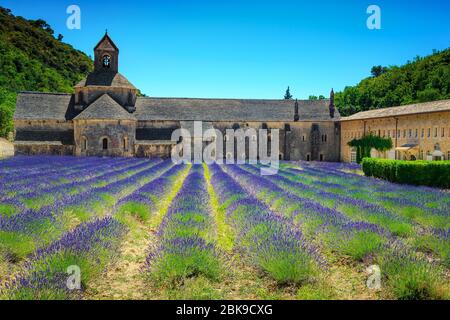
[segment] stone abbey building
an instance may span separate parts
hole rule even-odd
[[[172,148],[176,143],[171,141],[172,131],[182,128],[192,131],[194,121],[203,121],[203,130],[214,128],[221,131],[226,140],[226,129],[279,129],[279,160],[331,161],[353,161],[354,151],[347,146],[348,140],[370,133],[388,135],[395,131],[395,144],[394,157],[411,158],[409,152],[417,149],[421,135],[435,135],[425,149],[427,155],[441,155],[450,157],[450,101],[436,102],[437,107],[429,109],[420,105],[384,109],[357,114],[343,119],[334,105],[334,93],[326,100],[301,100],[199,99],[177,98],[156,98],[140,97],[137,90],[119,71],[119,50],[107,33],[95,47],[94,71],[74,87],[74,94],[24,92],[18,95],[15,116],[15,154],[42,154],[92,156],[170,157]],[[389,109],[406,110],[399,114]],[[412,125],[407,121],[416,121],[418,125]],[[228,154],[224,151],[224,157],[237,156]],[[421,157],[421,151],[419,147],[417,158]],[[417,138],[416,144],[411,142],[412,138]]]
[[[48,154],[90,156],[114,156],[169,157],[174,144],[171,140],[172,132],[178,128],[193,128],[193,121],[203,121],[203,127],[219,129],[225,135],[225,129],[251,128],[280,129],[279,158],[289,160],[317,160],[338,161],[340,136],[339,123],[340,116],[333,104],[333,100],[307,101],[278,100],[212,99],[160,98],[138,97],[138,91],[119,71],[119,50],[107,33],[95,47],[94,71],[74,87],[74,94],[64,94],[25,92],[18,95],[15,117],[15,146],[16,154]]]

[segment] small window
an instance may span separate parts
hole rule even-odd
[[[108,139],[106,138],[105,137],[102,141],[103,150],[108,150]]]
[[[104,68],[110,68],[111,64],[111,57],[108,55],[104,55],[102,59],[102,64]]]
[[[428,128],[428,137],[431,137],[431,128]]]
[[[350,159],[351,163],[356,163],[357,161],[357,152],[353,150],[352,150],[350,155],[351,161]]]
[[[262,129],[266,129],[267,131],[268,128],[267,123],[263,123],[262,125]]]
[[[88,142],[86,137],[82,137],[82,140],[81,145],[82,151],[83,151],[87,150],[88,146]]]
[[[291,131],[291,127],[290,124],[285,124],[285,126],[284,127],[286,132],[290,132]]]
[[[442,131],[441,136],[444,137],[445,137],[445,128],[442,128]]]
[[[319,158],[322,163],[324,160],[324,155],[322,154],[320,154]]]
[[[439,136],[438,135],[438,128],[435,128],[434,138],[435,137]]]
[[[421,132],[421,137],[424,138],[424,134],[425,130],[423,128]]]
[[[307,154],[307,158],[306,159],[308,162],[311,161],[310,156],[310,154]]]
[[[123,146],[124,150],[128,150],[128,137],[124,137],[123,142]]]

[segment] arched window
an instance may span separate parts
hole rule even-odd
[[[291,131],[291,127],[290,124],[285,124],[284,128],[285,126],[285,131],[287,132]]]
[[[128,137],[125,136],[123,140],[123,146],[124,150],[128,150]]]
[[[88,147],[88,142],[86,137],[82,137],[81,142],[81,147],[83,151],[86,151]]]
[[[233,130],[238,130],[240,127],[238,123],[234,123],[232,126]]]
[[[266,129],[267,131],[268,128],[267,123],[263,123],[262,125],[262,129]]]
[[[104,55],[102,59],[102,64],[104,68],[110,68],[111,64],[111,57],[108,55]]]
[[[108,150],[108,140],[107,138],[103,138],[102,142],[103,150]]]

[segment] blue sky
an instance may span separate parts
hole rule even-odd
[[[12,9],[13,13],[31,19],[42,18],[51,24],[55,31],[64,35],[64,41],[93,56],[93,48],[107,28],[111,37],[120,48],[120,72],[147,95],[163,97],[260,98],[282,98],[288,84],[295,98],[306,98],[311,94],[328,96],[330,89],[341,90],[348,85],[353,85],[369,75],[372,66],[402,64],[418,55],[429,55],[433,50],[450,47],[450,1],[393,1],[389,0],[355,1],[233,0],[221,1],[187,0],[107,1],[75,0],[44,1],[0,0],[0,5]],[[370,30],[366,27],[367,7],[374,3],[381,8],[382,30]],[[81,30],[69,30],[66,26],[66,9],[71,3],[81,7]]]

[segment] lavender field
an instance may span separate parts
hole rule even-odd
[[[0,299],[450,299],[450,193],[444,190],[398,185],[362,176],[359,167],[355,165],[324,163],[282,163],[278,175],[261,176],[259,165],[174,165],[170,160],[148,159],[49,157],[16,157],[0,162]]]

